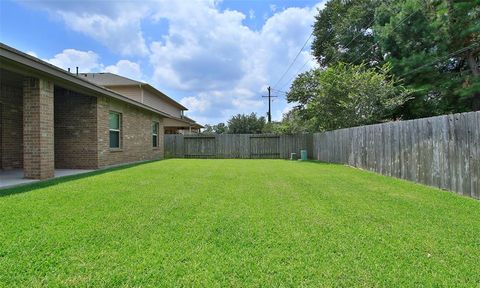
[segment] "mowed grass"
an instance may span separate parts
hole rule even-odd
[[[344,286],[385,287],[416,286],[480,287],[480,201],[458,196],[451,193],[339,165],[278,160],[193,160],[175,159],[155,162],[74,179],[57,181],[0,192],[0,286],[9,287],[25,286],[156,287],[169,286],[232,287]]]

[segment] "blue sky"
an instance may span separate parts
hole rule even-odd
[[[24,1],[0,0],[0,41],[63,68],[79,66],[81,72],[110,72],[150,83],[189,108],[187,115],[204,124],[215,124],[226,120],[235,114],[255,112],[264,116],[267,109],[267,101],[260,96],[266,95],[266,87],[277,82],[308,37],[318,9],[322,9],[322,0],[282,0],[274,1],[234,0],[176,1],[172,0],[122,1],[97,0],[71,1],[50,0]],[[310,46],[308,44],[287,75],[274,89],[288,90],[291,78],[298,72],[314,67],[315,63],[310,54]],[[280,97],[273,102],[273,119],[278,120],[292,106],[285,101],[283,94],[277,93]]]

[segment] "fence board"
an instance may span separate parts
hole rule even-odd
[[[460,194],[480,199],[480,111],[412,120],[357,127],[313,134],[313,153],[316,159],[327,162],[343,163],[382,174],[454,191]]]

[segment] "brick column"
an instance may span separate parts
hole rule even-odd
[[[23,85],[23,132],[24,150],[23,154],[24,178],[41,179],[52,178],[54,175],[54,86],[52,82],[43,79],[29,78],[25,78]]]

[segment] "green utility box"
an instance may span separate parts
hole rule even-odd
[[[301,159],[302,161],[306,161],[308,159],[307,154],[307,150],[303,150],[299,151],[301,152]]]

